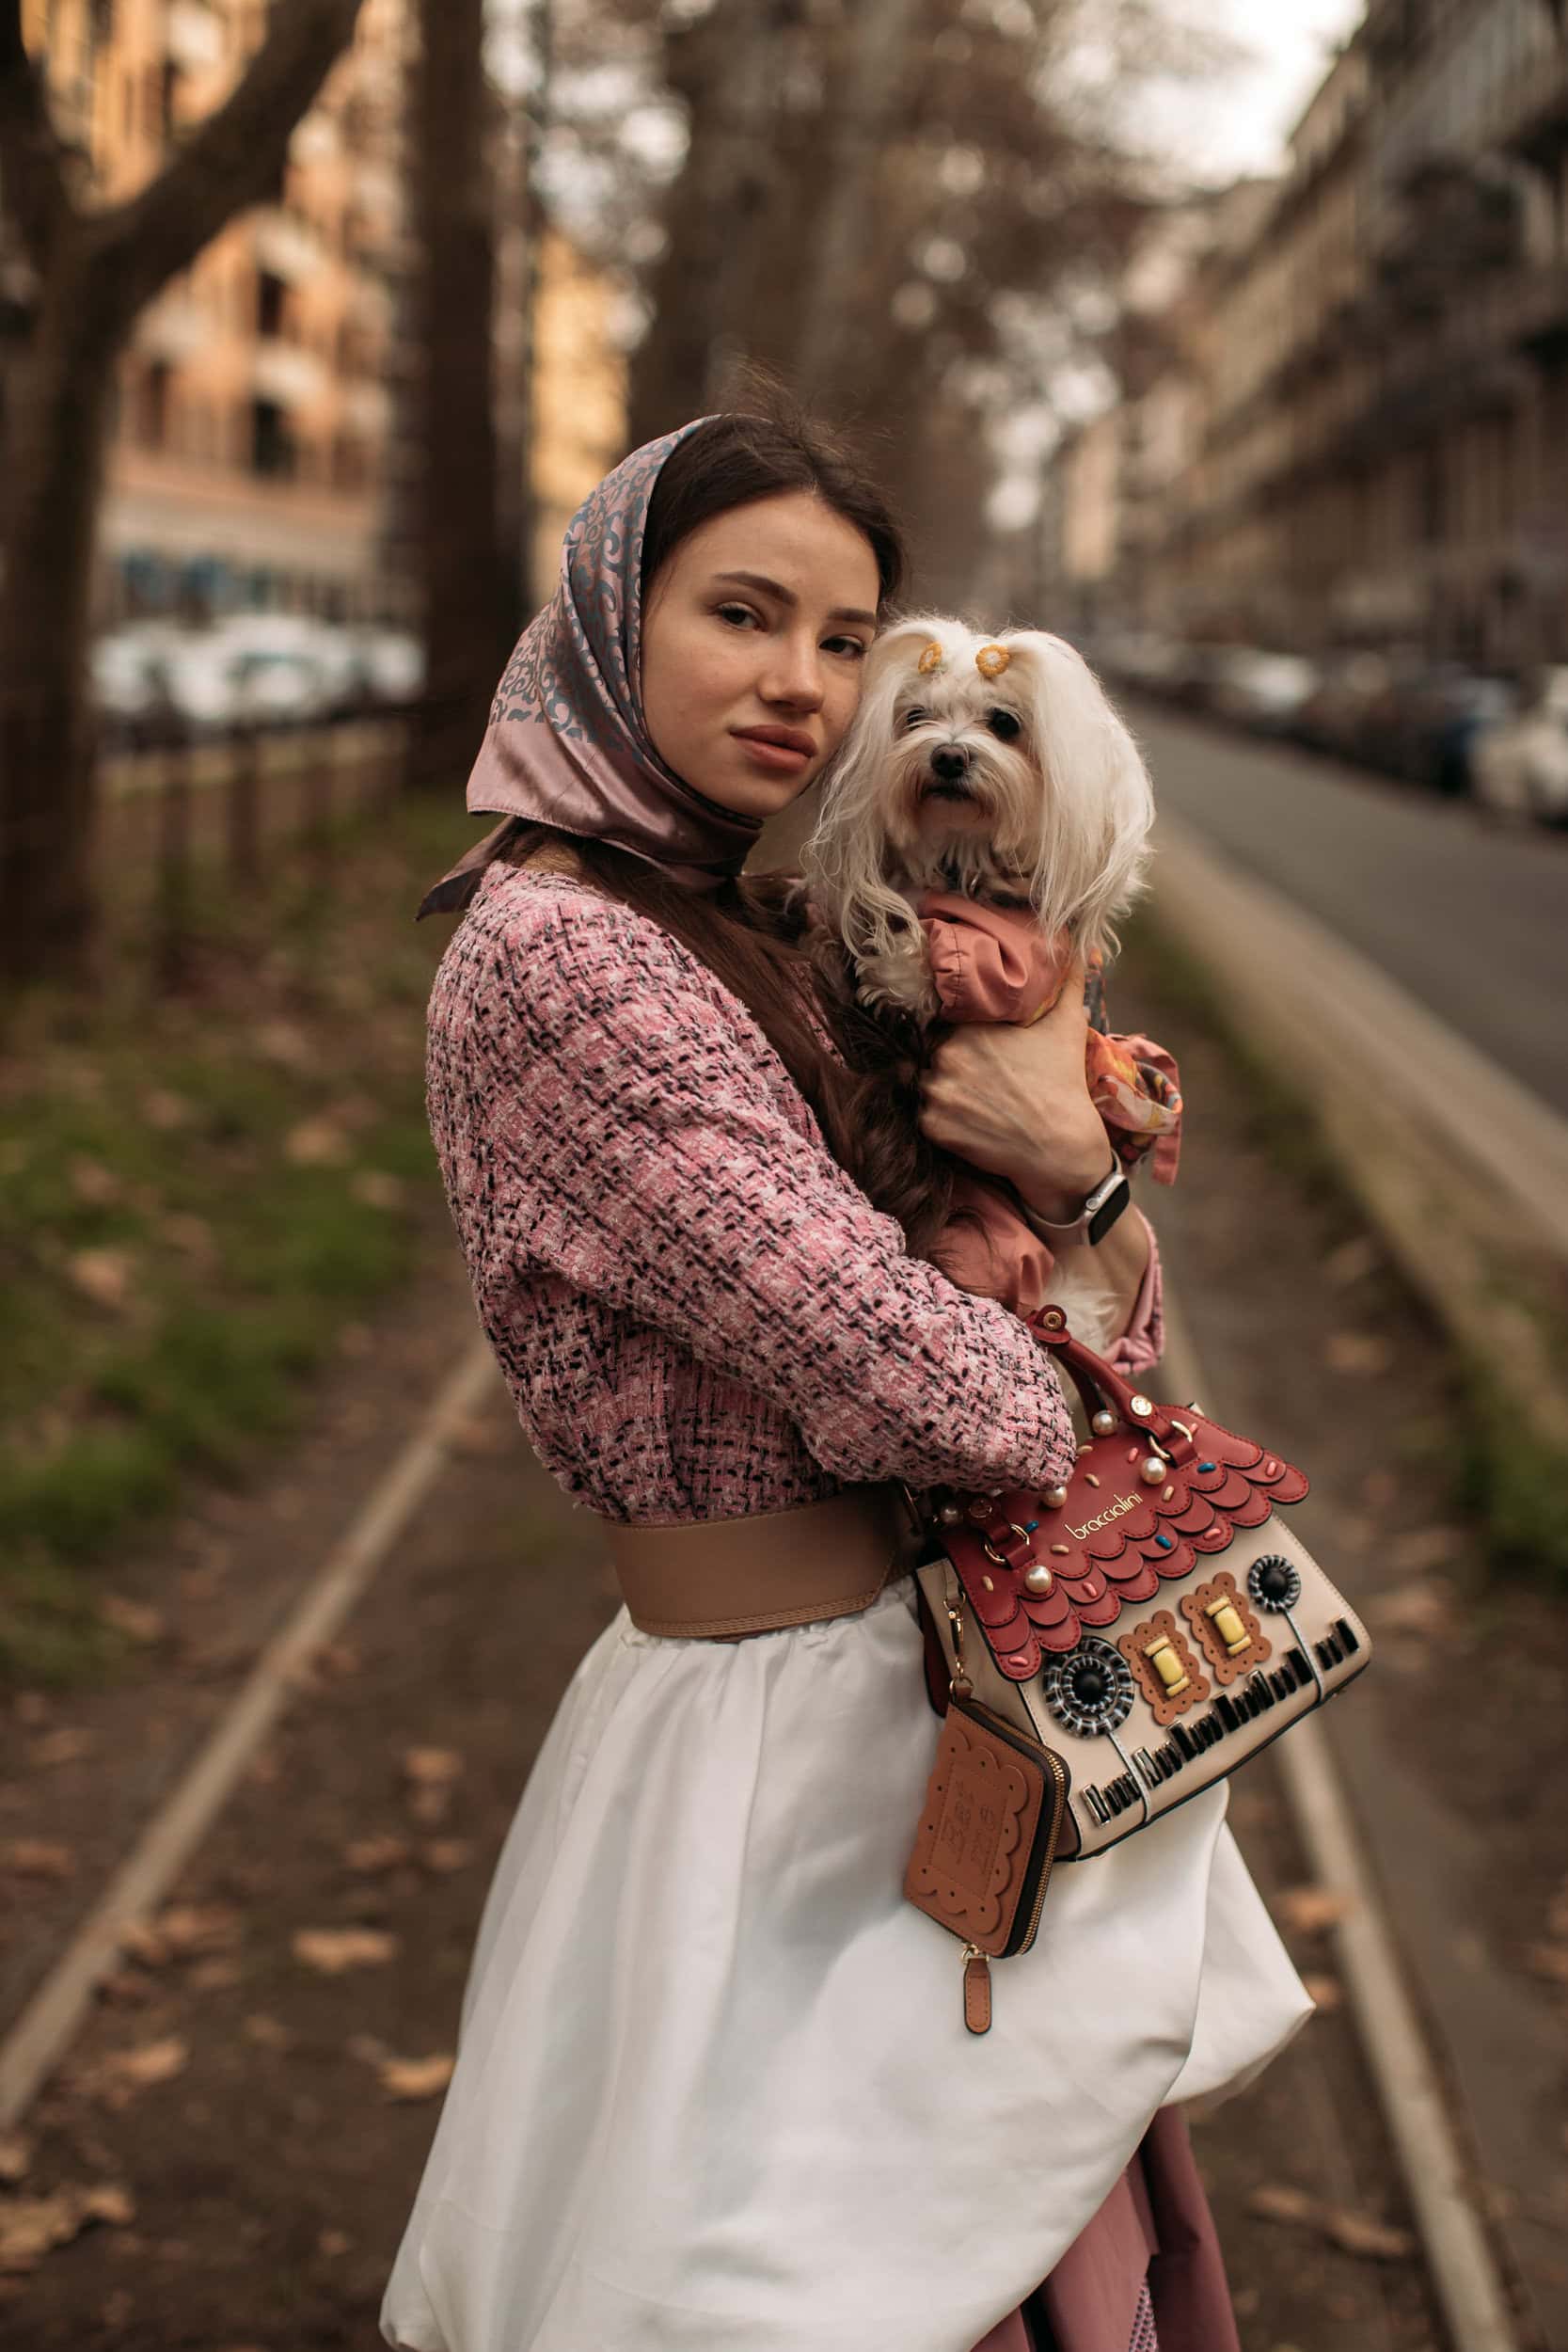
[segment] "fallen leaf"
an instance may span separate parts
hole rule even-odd
[[[71,1190],[77,1200],[89,1206],[108,1206],[118,1201],[123,1195],[122,1181],[105,1165],[84,1155],[76,1155],[70,1164],[68,1173]]]
[[[1342,2006],[1343,1989],[1340,1980],[1336,1977],[1322,1973],[1306,1973],[1302,1979],[1305,1988],[1320,2012],[1325,2014],[1332,2013]]]
[[[76,2078],[78,2090],[112,2107],[120,2108],[141,2091],[174,2079],[184,2071],[189,2061],[189,2045],[179,2036],[173,2036],[110,2053],[87,2066]]]
[[[1320,1934],[1335,1925],[1353,1908],[1350,1897],[1334,1889],[1316,1885],[1306,1885],[1281,1891],[1275,1899],[1275,1911],[1287,1929],[1301,1935]]]
[[[409,1785],[407,1803],[416,1820],[428,1828],[436,1826],[446,1818],[455,1783],[464,1769],[463,1757],[454,1751],[434,1747],[406,1750],[403,1761],[404,1774]]]
[[[1331,2207],[1324,2210],[1321,2224],[1326,2236],[1342,2250],[1361,2258],[1388,2261],[1406,2261],[1414,2258],[1418,2248],[1412,2233],[1340,2207]]]
[[[34,2270],[46,2253],[72,2240],[93,2220],[123,2228],[134,2218],[134,2206],[126,2190],[113,2184],[88,2187],[65,2186],[43,2198],[0,2201],[0,2273],[22,2274]]]
[[[1381,1334],[1345,1330],[1330,1334],[1324,1347],[1324,1360],[1331,1371],[1349,1377],[1379,1377],[1388,1373],[1395,1364],[1397,1352],[1393,1343]]]
[[[316,1049],[307,1032],[297,1025],[281,1020],[274,1020],[257,1025],[251,1032],[252,1042],[260,1056],[282,1067],[297,1071],[309,1071],[314,1068],[317,1058]]]
[[[91,1752],[94,1744],[93,1735],[88,1731],[75,1727],[61,1726],[34,1740],[29,1749],[29,1761],[39,1769],[51,1769],[78,1760]]]
[[[322,1974],[338,1975],[357,1968],[389,1963],[399,1949],[399,1938],[384,1931],[350,1927],[341,1929],[301,1930],[294,1933],[291,1945],[296,1959]]]
[[[1413,2259],[1417,2244],[1411,2233],[1341,2206],[1334,2205],[1286,2185],[1264,2185],[1253,2189],[1247,2200],[1248,2210],[1256,2217],[1286,2226],[1312,2229],[1346,2252],[1366,2259],[1395,2261]]]
[[[449,1424],[444,1440],[449,1452],[463,1458],[487,1458],[499,1456],[512,1448],[516,1437],[515,1424],[502,1422],[497,1414],[465,1416]]]
[[[125,1248],[103,1247],[71,1252],[66,1261],[66,1273],[73,1288],[92,1303],[112,1311],[122,1312],[130,1306],[137,1263],[136,1253]]]
[[[146,1965],[158,1968],[172,1959],[189,1959],[231,1951],[243,1939],[245,1927],[242,1914],[231,1905],[214,1904],[205,1906],[181,1905],[167,1907],[154,1921],[130,1921],[120,1934],[121,1947]]]
[[[447,2087],[451,2075],[455,2058],[451,2054],[439,2054],[421,2059],[388,2058],[378,2067],[378,2081],[389,2099],[404,2102],[420,2101],[434,2096]]]
[[[392,1212],[403,1206],[405,1197],[405,1188],[401,1179],[387,1171],[368,1169],[356,1173],[350,1184],[351,1196],[362,1204],[383,1212]]]
[[[31,2165],[35,2151],[33,2142],[21,2133],[12,2133],[0,2137],[0,2182],[11,2186],[24,2178]]]
[[[120,2008],[145,2008],[157,1997],[157,1990],[149,1977],[138,1969],[123,1969],[110,1972],[99,1979],[96,1989],[97,1998],[105,2005]]]
[[[198,1993],[228,1989],[243,1981],[245,1971],[239,1962],[226,1958],[213,1958],[197,1963],[190,1971],[185,1980],[191,1990]]]
[[[143,1092],[140,1103],[141,1115],[146,1122],[159,1132],[175,1132],[192,1124],[198,1115],[190,1100],[169,1089],[159,1088]]]
[[[166,1629],[164,1615],[155,1608],[124,1596],[106,1594],[98,1603],[98,1614],[103,1622],[135,1643],[149,1646],[162,1639]]]
[[[256,2046],[280,2054],[292,2048],[296,2041],[296,2035],[279,2020],[265,2013],[256,2012],[245,2017],[241,2029],[245,2038]]]
[[[401,1866],[410,1860],[411,1849],[407,1839],[394,1835],[383,1835],[351,1842],[343,1851],[343,1860],[349,1869],[362,1876],[378,1876]]]
[[[1338,1246],[1324,1259],[1323,1270],[1330,1286],[1335,1289],[1346,1289],[1376,1271],[1382,1261],[1378,1246],[1370,1236],[1362,1235]]]
[[[207,1220],[190,1213],[173,1213],[161,1219],[159,1229],[160,1237],[198,1263],[209,1263],[214,1261],[217,1253],[212,1227]]]
[[[0,1851],[0,1865],[12,1875],[38,1880],[62,1881],[74,1876],[76,1862],[73,1851],[61,1844],[35,1839],[18,1839]]]
[[[474,1850],[472,1841],[461,1838],[443,1838],[426,1841],[421,1848],[420,1858],[428,1869],[439,1875],[453,1874],[467,1867],[473,1858]]]
[[[323,1116],[299,1122],[285,1136],[283,1146],[284,1155],[292,1165],[302,1167],[341,1166],[349,1157],[349,1144],[341,1125],[331,1118]]]

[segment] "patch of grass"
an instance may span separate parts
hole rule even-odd
[[[419,892],[474,830],[453,800],[417,802],[270,850],[266,891],[235,893],[208,873],[194,877],[182,992],[161,996],[154,988],[152,875],[119,874],[103,986],[92,996],[36,991],[8,1009],[0,1047],[0,1677],[61,1682],[102,1671],[115,1655],[98,1615],[101,1564],[174,1506],[192,1472],[235,1476],[293,1422],[344,1321],[406,1275],[439,1197],[422,1103],[422,1013],[432,971],[451,927],[412,924]]]
[[[1525,1575],[1568,1594],[1568,1515],[1561,1501],[1568,1483],[1568,1459],[1522,1422],[1488,1371],[1468,1350],[1449,1343],[1462,1410],[1425,1451],[1425,1466],[1483,1530],[1490,1563],[1500,1572]],[[1240,1031],[1204,967],[1145,909],[1129,928],[1129,948],[1165,1000],[1222,1046],[1245,1077],[1253,1136],[1261,1150],[1300,1184],[1338,1240],[1366,1230],[1367,1217],[1315,1113]],[[1512,1271],[1496,1270],[1497,1287],[1531,1312],[1554,1362],[1568,1368],[1568,1322],[1558,1311],[1558,1297],[1527,1296]],[[1433,1310],[1389,1258],[1386,1277],[1428,1321]]]

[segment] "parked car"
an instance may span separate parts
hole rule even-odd
[[[1471,754],[1474,796],[1480,808],[1496,818],[1509,820],[1568,821],[1568,667],[1557,666],[1540,672],[1528,700],[1514,717],[1487,730],[1476,739]]]
[[[1411,691],[1402,709],[1397,761],[1399,772],[1410,781],[1450,797],[1462,797],[1471,791],[1473,750],[1482,734],[1513,718],[1518,707],[1518,689],[1507,679],[1468,671],[1457,664],[1446,664],[1426,672]]]
[[[1314,664],[1305,657],[1238,646],[1224,651],[1217,660],[1210,691],[1210,705],[1217,716],[1264,734],[1282,735],[1290,733],[1299,713],[1318,683],[1319,674]]]
[[[1330,656],[1323,664],[1318,680],[1301,706],[1291,729],[1298,739],[1318,750],[1352,760],[1363,757],[1369,715],[1377,698],[1386,692],[1392,675],[1389,661],[1382,655],[1361,651]]]

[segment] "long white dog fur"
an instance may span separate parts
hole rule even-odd
[[[850,953],[863,1000],[896,1005],[928,1025],[939,1011],[915,905],[927,890],[959,890],[984,902],[1027,904],[1045,934],[1066,933],[1082,952],[1114,953],[1117,923],[1140,894],[1147,864],[1154,797],[1135,742],[1080,655],[1059,637],[1018,629],[989,638],[946,616],[914,615],[893,626],[872,645],[859,711],[826,786],[819,818],[802,855],[809,896]],[[1074,1250],[1053,1290],[1091,1345],[1105,1341],[1114,1306]]]

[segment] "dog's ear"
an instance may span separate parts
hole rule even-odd
[[[1046,632],[1019,630],[999,641],[1016,655],[1007,678],[1029,695],[1036,758],[1050,784],[1050,820],[1037,872],[1043,910],[1054,919],[1073,922],[1085,945],[1103,945],[1140,886],[1153,815],[1152,787],[1136,743],[1082,656],[1066,642]]]
[[[867,662],[867,677],[881,682],[894,674],[908,674],[911,681],[920,675],[919,661],[928,646],[938,646],[943,663],[951,658],[954,639],[964,635],[959,626],[945,617],[915,614],[901,619],[880,632],[872,644]]]

